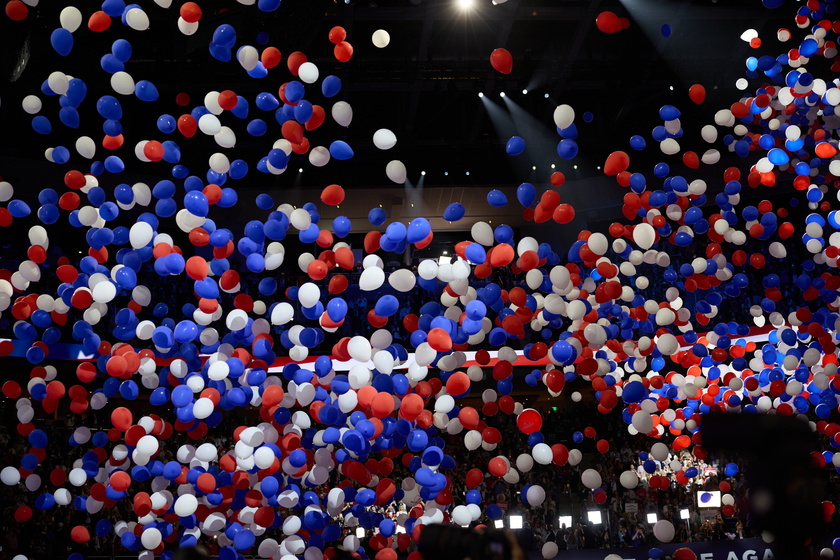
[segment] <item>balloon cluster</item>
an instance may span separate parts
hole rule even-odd
[[[39,91],[19,100],[35,132],[50,139],[54,119],[82,133],[71,148],[52,145],[45,154],[63,173],[63,189],[41,189],[34,213],[27,188],[0,182],[1,225],[27,229],[29,244],[17,270],[0,274],[0,310],[14,318],[13,333],[33,371],[25,388],[10,380],[3,385],[4,397],[15,400],[19,431],[32,449],[0,473],[1,482],[14,487],[23,481],[37,510],[69,506],[93,515],[96,527],[74,526],[70,534],[77,543],[114,532],[124,548],[146,558],[215,537],[226,560],[248,555],[318,559],[335,544],[365,553],[351,527],[378,530],[371,542],[378,560],[393,560],[428,523],[451,521],[464,525],[502,516],[473,490],[486,475],[517,481],[535,465],[579,465],[581,451],[544,440],[541,415],[513,398],[514,364],[537,366],[524,380],[557,397],[568,383],[581,379],[592,385],[600,412],[620,411],[629,432],[656,438],[644,467],[686,448],[702,459],[701,414],[714,410],[817,415],[816,428],[838,448],[840,426],[826,421],[838,405],[837,341],[840,219],[826,198],[840,175],[835,109],[840,102],[840,88],[807,72],[811,58],[839,59],[821,3],[815,0],[797,11],[796,24],[807,35],[786,54],[748,58],[746,78],[762,85],[718,113],[700,134],[712,146],[700,156],[679,146],[684,132],[678,107],[664,106],[651,136],[630,138],[631,150],[645,150],[651,140],[665,156],[678,156],[687,172],[720,161],[720,147],[746,159],[745,170],[730,166],[722,174],[723,189],[712,198],[705,181],[674,173],[664,161],[646,176],[621,149],[609,155],[602,169],[624,189],[624,224],[613,223],[607,232],[584,232],[562,258],[550,244],[480,220],[446,264],[432,260],[386,273],[382,254],[429,246],[434,234],[428,218],[389,222],[382,208],[371,209],[367,235],[357,289],[377,298],[366,314],[374,335],[343,337],[330,349],[323,344],[348,318],[347,292],[356,258],[345,238],[354,226],[346,216],[324,225],[314,201],[297,208],[261,193],[255,203],[268,217],[249,221],[241,234],[225,227],[219,209],[245,204],[230,184],[251,171],[280,176],[296,153],[317,168],[356,156],[352,140],[324,137],[319,129],[329,115],[340,127],[352,127],[354,108],[342,100],[323,108],[345,85],[296,51],[285,57],[290,79],[249,99],[229,89],[207,92],[198,105],[179,95],[184,115],[153,114],[160,139],[140,139],[122,123],[127,99],[155,107],[161,95],[153,81],[132,78],[125,66],[136,55],[128,39],[115,39],[88,80],[106,80],[113,92],[91,101],[85,79],[49,70]],[[67,401],[73,415],[92,409],[109,411],[112,430],[75,429],[69,445],[90,448],[79,459],[48,475],[54,489],[45,489],[39,474],[50,436],[32,423],[36,406],[51,414]],[[500,412],[514,415],[532,450],[513,459],[500,455],[466,474],[467,497],[453,497],[447,471],[456,465],[440,434],[462,434],[466,449],[494,451],[504,435],[484,420]],[[75,33],[95,34],[120,24],[136,33],[149,29],[149,18],[142,6],[107,0],[86,20],[76,7],[65,7],[50,42],[58,57],[73,56]],[[285,79],[279,49],[244,44],[233,26],[222,23],[212,32],[208,53],[219,62],[241,66],[242,79]],[[794,280],[797,302],[774,272],[761,277],[764,298],[749,310],[765,339],[756,345],[750,325],[718,318],[726,304],[743,296],[769,261],[786,257],[793,243],[810,255]],[[558,193],[566,178],[558,171],[541,193],[529,182],[515,189],[525,220],[569,224],[576,212]],[[743,188],[771,187],[784,180],[802,192],[811,212],[800,226],[768,201],[741,206]],[[77,384],[65,383],[47,361],[65,325],[85,351],[98,356],[77,366]],[[82,232],[89,251],[82,259],[51,258],[49,227],[61,220]],[[576,111],[564,103],[554,111],[559,157],[572,161],[579,154]],[[195,293],[177,321],[148,287],[173,276]],[[249,410],[262,421],[233,431],[234,447],[221,453],[208,436],[230,413]],[[171,164],[171,179],[121,184],[120,174],[160,160]],[[174,31],[193,36],[203,20],[200,4],[186,1],[170,19]],[[227,157],[237,141],[235,118],[263,145],[252,161]],[[203,179],[181,164],[182,151],[199,152],[201,136],[215,143]],[[344,64],[355,55],[345,30],[336,26],[328,34],[336,61]],[[279,293],[274,270],[297,266],[309,280]],[[488,372],[496,386],[483,392],[481,412],[460,402]],[[597,469],[579,474],[597,503],[607,499]],[[625,29],[630,22],[604,11],[594,23],[605,33]],[[401,301],[420,288],[429,301],[398,320]],[[112,525],[100,512],[122,500],[135,514]],[[239,0],[255,16],[280,9],[280,0]],[[513,69],[513,55],[500,47],[490,57],[492,67],[505,75]],[[288,258],[282,241],[293,236],[319,249]],[[180,445],[166,462],[160,453],[175,432],[185,433],[196,445]],[[381,127],[373,136],[374,147],[385,152],[398,143],[394,132]],[[320,193],[323,205],[340,205],[348,193],[333,183]],[[129,404],[143,392],[159,413],[137,416]],[[10,1],[5,11],[12,20],[23,19],[34,2]],[[523,499],[534,508],[544,503],[546,489],[528,484]],[[384,171],[395,184],[406,181],[406,166],[392,159]],[[396,501],[411,510],[389,519],[371,509]],[[653,533],[664,543],[675,537],[671,522],[659,521]],[[489,278],[503,268],[516,275],[517,285],[500,285]],[[515,135],[504,148],[513,157],[524,152],[527,139]],[[455,223],[464,217],[465,206],[453,202],[442,217]],[[507,195],[497,189],[486,194],[489,206],[507,206]],[[394,341],[393,329],[405,328],[413,353]],[[389,46],[389,33],[377,29],[371,40],[376,49]],[[687,92],[692,102],[704,103],[706,90],[698,83]],[[840,468],[840,454],[829,450],[816,459]],[[677,470],[674,479],[686,485],[697,469]],[[411,476],[391,477],[398,456]],[[630,470],[619,481],[628,489],[640,482]],[[14,518],[30,519],[30,505],[21,505]],[[727,492],[722,502],[734,512],[734,499]],[[255,294],[244,278],[260,278]],[[169,10],[171,1],[156,0],[157,9]],[[789,41],[793,33],[780,29],[778,40]]]

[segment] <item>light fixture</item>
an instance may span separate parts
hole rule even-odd
[[[500,92],[500,97],[504,98],[506,95],[504,91]]]
[[[511,515],[509,518],[509,529],[523,529],[523,517],[520,515]]]
[[[468,172],[467,170],[465,173],[466,176],[469,176],[470,174],[469,170]]]
[[[680,519],[684,519],[685,520],[689,519],[690,515],[689,510],[687,509],[680,509]]]
[[[448,255],[448,251],[445,250],[441,253],[444,255]]]
[[[658,519],[657,514],[655,513],[647,513],[646,518],[647,522],[652,525],[657,523]]]
[[[527,89],[523,89],[522,92],[523,95],[527,95],[528,91]]]
[[[595,525],[600,525],[602,522],[602,514],[600,510],[587,510],[587,518],[589,522]]]
[[[578,168],[579,167],[575,164],[573,167],[573,169],[577,170]]]
[[[478,95],[479,98],[483,98],[484,96],[483,92],[479,92]]]
[[[456,0],[456,3],[458,7],[462,10],[467,10],[473,7],[474,5],[474,0]]]
[[[365,529],[362,527],[357,527],[355,533],[357,538],[361,538],[360,539],[365,537]]]
[[[444,176],[448,176],[449,175],[448,171],[445,171],[444,174]]]
[[[494,527],[497,529],[503,529],[504,527],[504,521],[500,519],[494,521]]]
[[[571,515],[567,515],[565,516],[561,515],[558,520],[559,522],[558,528],[561,528],[565,526],[567,528],[571,528],[573,519]]]
[[[301,173],[303,172],[303,168],[299,168],[298,172]]]
[[[555,164],[551,163],[553,164],[550,165],[551,169],[555,169],[556,165],[555,167]]]
[[[532,170],[535,171],[536,171],[536,166],[532,166]]]
[[[674,91],[674,87],[673,86],[669,86],[669,90],[672,91]]]
[[[543,96],[547,99],[549,98],[549,94],[547,93]]]
[[[425,176],[426,174],[426,172],[425,171],[421,171],[421,176]]]

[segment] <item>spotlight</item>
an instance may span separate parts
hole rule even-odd
[[[301,173],[303,172],[303,168],[299,168],[298,172]]]
[[[494,523],[495,528],[499,529],[503,529],[504,527],[504,521],[500,519],[499,520],[495,520]]]
[[[505,92],[500,92],[500,97],[504,98],[506,96]]]
[[[523,529],[523,517],[520,515],[511,515],[509,518],[509,529]]]
[[[467,170],[465,173],[466,176],[469,176],[470,174],[469,170],[468,172]]]
[[[545,95],[544,93],[544,98],[548,99],[549,98],[549,94],[547,92]]]
[[[479,98],[483,98],[484,96],[483,92],[479,92],[478,95]]]
[[[559,524],[558,528],[562,528],[565,525],[566,528],[571,528],[572,524],[572,517],[571,515],[567,515],[565,516],[561,515],[560,517],[559,515]]]
[[[421,171],[421,176],[425,176],[426,174],[426,172],[425,171]]]
[[[471,9],[474,5],[474,0],[456,0],[456,6],[462,10],[467,10]]]
[[[674,87],[673,86],[669,86],[669,90],[672,91],[674,91]]]
[[[535,171],[536,171],[536,166],[532,166],[532,170]]]
[[[444,176],[448,176],[449,175],[448,171],[445,171],[444,174]]]
[[[680,518],[685,520],[689,519],[690,515],[689,510],[687,509],[680,509]]]
[[[600,510],[587,510],[587,517],[588,521],[595,525],[599,525],[603,522],[602,519],[602,514]]]
[[[648,513],[646,516],[647,522],[652,525],[657,523],[658,519],[656,513]]]
[[[523,95],[527,95],[528,91],[527,89],[523,89],[522,92]]]
[[[556,165],[555,167],[555,164],[551,163],[553,164],[550,165],[551,169],[555,169]]]

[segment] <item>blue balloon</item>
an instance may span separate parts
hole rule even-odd
[[[381,208],[372,208],[368,214],[368,218],[371,224],[375,226],[382,225],[385,221],[387,217],[385,211]]]
[[[339,297],[331,300],[327,303],[326,312],[332,321],[337,322],[345,318],[348,308],[347,304],[344,299]]]
[[[526,208],[532,207],[536,199],[536,189],[531,183],[522,183],[517,189],[517,198],[521,205]]]
[[[501,190],[495,189],[489,191],[487,195],[487,201],[491,206],[496,207],[500,207],[505,206],[508,202],[507,198]]]
[[[512,136],[508,141],[505,148],[508,155],[516,156],[524,152],[525,148],[525,143],[524,139],[518,136]]]
[[[229,49],[233,47],[236,42],[236,32],[233,26],[228,24],[222,24],[216,28],[213,34],[212,42],[218,45],[225,47]]]
[[[395,296],[388,294],[379,298],[374,308],[374,312],[377,316],[384,317],[389,317],[395,314],[399,308],[399,302]]]
[[[331,143],[329,150],[330,154],[334,159],[341,160],[346,160],[351,159],[354,155],[352,148],[344,141],[339,140]]]
[[[465,255],[470,262],[474,264],[484,264],[486,261],[486,252],[482,245],[478,243],[471,243],[466,247],[465,251]]]
[[[126,39],[117,39],[112,44],[111,52],[116,60],[122,63],[128,62],[132,55],[132,46]]]
[[[454,202],[449,205],[444,212],[443,219],[453,222],[458,221],[464,217],[465,213],[465,208],[462,204],[458,202]]]
[[[159,97],[159,93],[155,85],[151,82],[147,80],[140,80],[135,85],[135,96],[140,100],[148,102],[156,101]]]
[[[672,32],[672,27],[668,24],[663,24],[660,30],[661,34],[664,38],[668,38],[671,36]]]
[[[421,218],[416,218],[409,223],[406,238],[409,243],[417,243],[426,239],[431,232],[431,225],[427,219],[420,217]]]
[[[341,81],[338,77],[333,75],[328,75],[330,76],[325,77],[321,84],[322,93],[324,96],[329,98],[334,96],[340,92],[342,85]]]
[[[565,139],[558,143],[557,152],[560,157],[564,159],[573,159],[577,154],[579,150],[577,143],[573,140],[569,139]]]
[[[345,216],[337,216],[333,221],[333,230],[336,236],[340,238],[346,237],[350,232],[352,225],[350,219]]]
[[[50,42],[55,51],[61,56],[68,56],[72,50],[74,43],[73,35],[69,30],[62,28],[57,28],[52,33],[50,37]]]
[[[38,115],[33,117],[31,125],[32,125],[33,130],[40,134],[49,134],[52,130],[52,126],[48,118],[42,115]]]

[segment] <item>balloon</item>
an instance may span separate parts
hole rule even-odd
[[[490,60],[491,64],[496,71],[504,74],[508,74],[512,71],[513,61],[510,52],[502,48],[497,48],[491,53]]]
[[[616,33],[622,30],[624,27],[619,17],[614,13],[610,11],[603,11],[596,18],[596,25],[601,32],[608,33]]]
[[[395,183],[400,184],[405,183],[407,176],[407,171],[405,165],[401,161],[393,160],[386,165],[386,174],[389,179]]]

